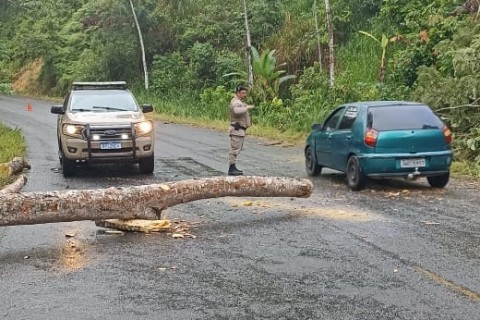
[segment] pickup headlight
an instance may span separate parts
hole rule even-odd
[[[153,122],[151,121],[141,121],[143,122],[136,123],[135,126],[136,135],[139,136],[141,136],[149,133],[153,131]]]
[[[62,129],[63,133],[63,134],[75,137],[82,138],[82,131],[84,128],[84,126],[83,125],[65,124],[64,124]]]

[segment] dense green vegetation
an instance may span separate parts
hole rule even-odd
[[[331,2],[335,45],[335,85],[328,86],[328,33],[325,24],[325,2],[309,0],[247,0],[249,24],[252,42],[254,81],[250,97],[257,106],[253,116],[255,123],[282,131],[306,132],[313,122],[321,120],[327,112],[340,103],[353,100],[398,99],[418,100],[429,103],[453,128],[458,159],[474,162],[480,161],[480,17],[478,0],[340,0]],[[143,65],[139,39],[128,0],[0,0],[0,90],[10,91],[10,83],[15,91],[63,96],[72,80],[126,80],[135,87],[141,99],[155,102],[158,111],[178,116],[201,117],[212,119],[227,119],[226,106],[234,86],[247,80],[247,53],[243,1],[198,0],[141,0],[133,1],[144,39],[150,86],[148,90],[143,89]],[[318,47],[314,11],[317,15],[321,43]]]

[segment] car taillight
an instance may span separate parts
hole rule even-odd
[[[452,133],[450,129],[446,126],[444,126],[443,129],[443,131],[447,144],[450,144],[452,141]]]
[[[371,128],[367,128],[364,139],[364,141],[366,145],[371,147],[375,147],[377,142],[378,132],[377,130]]]

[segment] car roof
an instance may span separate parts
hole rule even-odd
[[[396,106],[403,105],[407,106],[420,105],[426,105],[426,104],[418,102],[406,101],[356,101],[358,102],[348,103],[344,105],[352,106],[352,105],[360,107],[381,107]]]

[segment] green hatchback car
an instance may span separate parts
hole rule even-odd
[[[369,101],[344,104],[335,109],[327,118],[323,124],[314,124],[311,132],[306,140],[305,151],[305,161],[307,173],[311,176],[320,176],[323,166],[347,173],[348,186],[353,190],[359,190],[364,188],[369,178],[380,178],[403,177],[407,179],[414,180],[420,177],[426,177],[431,187],[436,188],[444,188],[449,181],[450,167],[452,162],[451,131],[435,113],[426,105],[421,103],[398,101]]]

